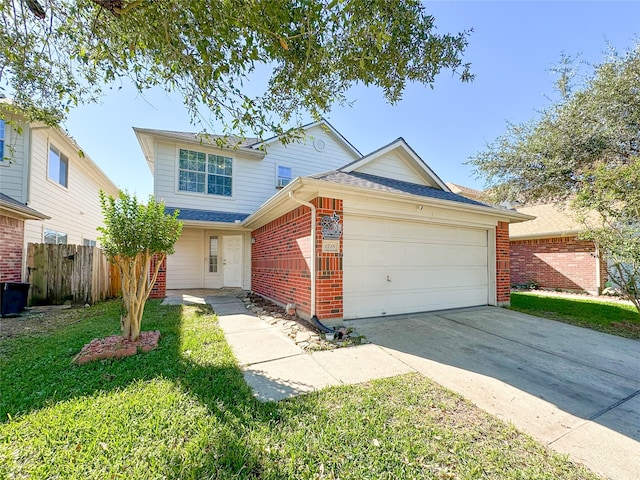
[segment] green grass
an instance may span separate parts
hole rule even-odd
[[[632,305],[604,301],[592,299],[568,298],[546,296],[532,292],[511,292],[511,309],[529,314],[593,329],[599,331],[630,338],[640,339],[640,315]]]
[[[336,387],[282,402],[262,404],[253,399],[214,315],[202,307],[164,307],[149,301],[142,326],[145,330],[158,329],[163,333],[158,350],[117,361],[100,361],[79,367],[70,361],[88,340],[117,332],[118,304],[111,302],[79,311],[86,319],[38,336],[12,338],[0,342],[0,478],[141,479],[170,478],[252,479],[321,478],[361,479],[430,478],[593,479],[597,477],[480,410],[457,395],[416,374],[397,377],[354,386]]]

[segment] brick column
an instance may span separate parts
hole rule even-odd
[[[322,229],[321,222],[323,216],[331,216],[335,213],[340,219],[340,224],[343,225],[343,200],[319,197],[311,201],[317,208],[316,243],[316,314],[319,319],[343,318],[343,270],[342,266],[343,256],[343,236],[339,240],[339,251],[335,253],[322,252]]]
[[[0,215],[0,281],[5,282],[21,282],[22,278],[22,267],[24,243],[24,220],[14,218],[3,215]]]
[[[156,281],[150,293],[149,298],[155,299],[166,298],[166,257],[165,257],[160,268]],[[154,256],[151,262],[150,269],[150,273],[152,276],[157,264],[157,256]]]
[[[496,284],[497,306],[510,306],[510,263],[509,224],[506,222],[499,222],[496,228]]]

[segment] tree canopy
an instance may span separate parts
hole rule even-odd
[[[348,89],[357,82],[381,88],[386,101],[398,102],[408,81],[433,86],[436,75],[444,69],[451,69],[464,82],[474,78],[462,58],[470,31],[453,34],[435,34],[435,19],[427,13],[419,0],[182,0],[25,0],[0,3],[0,87],[14,97],[15,105],[32,118],[55,124],[75,105],[97,99],[106,86],[121,78],[128,78],[140,92],[155,86],[179,92],[196,122],[204,109],[225,124],[229,130],[282,133],[282,125],[306,112],[316,117],[328,112],[333,104],[346,102]],[[262,66],[273,69],[263,94],[251,97],[244,92],[253,72]]]
[[[528,123],[508,125],[506,133],[468,161],[483,178],[494,201],[551,202],[569,199],[576,217],[584,223],[583,237],[597,242],[609,261],[609,279],[640,309],[640,42],[623,55],[613,53],[593,69],[581,84],[573,86],[569,78],[570,64],[563,64],[558,84],[561,99],[539,114],[539,118]]]

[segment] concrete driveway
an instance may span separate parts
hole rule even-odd
[[[614,479],[639,479],[640,472],[640,342],[597,332],[494,307],[475,308],[357,320],[346,323],[397,359],[439,383],[457,392],[487,411],[510,422],[556,450],[567,454],[599,473]]]

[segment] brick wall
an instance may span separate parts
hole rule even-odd
[[[497,305],[502,306],[510,305],[510,256],[509,233],[509,224],[505,222],[499,222],[496,228],[496,283]]]
[[[257,293],[282,304],[295,303],[299,311],[308,316],[311,309],[311,275],[310,271],[311,247],[311,212],[308,207],[300,206],[252,232],[253,239],[251,260],[252,290]],[[317,208],[316,243],[316,315],[321,319],[342,317],[343,312],[342,295],[342,253],[322,253],[322,240],[320,222],[323,215],[330,215],[335,211],[342,219],[342,200],[317,198],[311,201]],[[340,252],[342,252],[342,240],[340,240]]]
[[[511,270],[511,284],[524,284],[530,282],[534,282],[543,288],[584,291],[597,293],[597,277],[595,251],[595,245],[591,242],[579,240],[574,236],[564,238],[553,238],[526,240],[515,240],[511,242],[510,248]],[[606,280],[606,264],[600,259],[601,285],[603,286]]]
[[[22,266],[24,242],[24,220],[12,218],[4,215],[0,215],[0,281],[5,282],[22,282]]]
[[[149,298],[155,299],[162,298],[166,298],[166,256],[162,262],[156,281],[150,293]],[[153,276],[157,263],[157,257],[154,257],[151,262],[150,271]]]
[[[339,240],[340,244],[339,253],[322,253],[322,235],[320,223],[323,216],[331,215],[335,212],[340,218],[340,222],[344,227],[343,218],[343,200],[318,197],[311,202],[317,207],[317,225],[316,232],[317,256],[316,260],[317,272],[316,291],[317,295],[316,306],[317,315],[319,319],[342,318],[343,314],[343,271],[342,267],[343,237]]]

